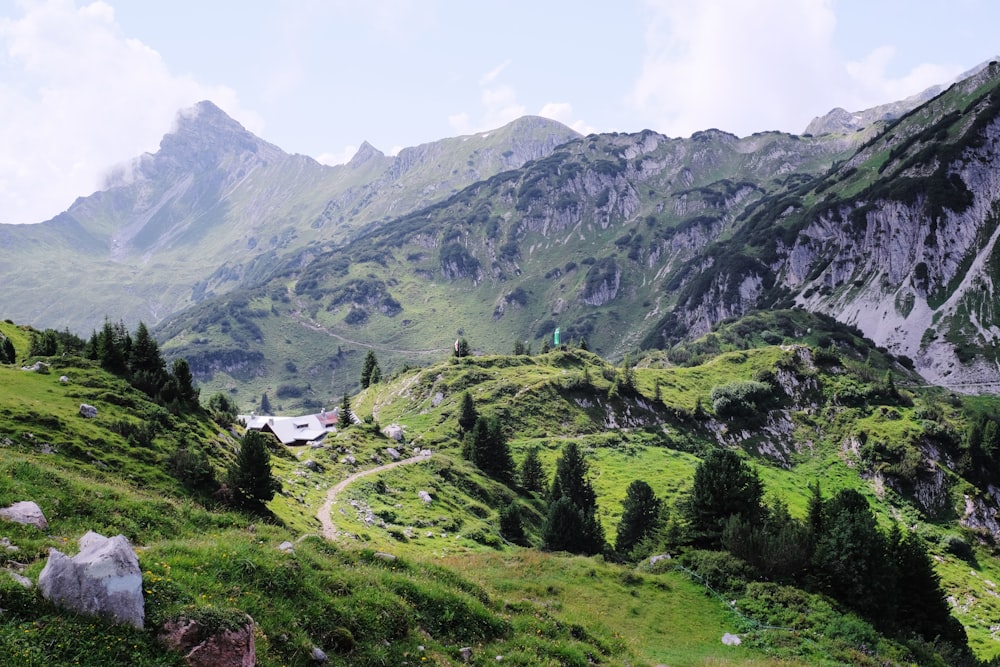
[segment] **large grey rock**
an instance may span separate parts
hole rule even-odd
[[[398,442],[402,442],[404,437],[404,431],[401,425],[397,424],[390,424],[382,430],[383,435]]]
[[[137,557],[128,539],[121,535],[108,538],[93,532],[89,532],[80,539],[80,552],[71,558],[55,549],[51,549],[48,560],[38,579],[38,586],[43,596],[54,603],[82,614],[105,617],[141,629],[144,623],[144,602],[142,592],[142,576]]]
[[[19,501],[6,508],[0,509],[0,518],[26,525],[32,525],[41,530],[46,530],[48,526],[47,521],[40,507],[34,501]]]
[[[722,643],[729,646],[739,646],[742,642],[741,638],[737,635],[729,633],[725,633],[722,638]]]
[[[95,418],[97,415],[97,408],[91,405],[87,404],[81,404],[79,409],[79,413],[81,417],[88,418]]]
[[[401,457],[401,455],[397,449],[390,447],[385,450],[389,457],[393,460],[399,460]]]
[[[247,615],[246,622],[236,629],[221,628],[211,631],[197,620],[183,617],[166,622],[159,635],[159,640],[172,650],[181,652],[188,667],[255,667],[256,659],[253,618]]]

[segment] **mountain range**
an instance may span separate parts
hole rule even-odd
[[[495,131],[434,142],[387,156],[366,143],[346,166],[329,167],[283,151],[249,133],[208,101],[184,113],[158,150],[116,170],[100,192],[77,200],[65,213],[38,225],[0,226],[4,316],[41,326],[89,331],[106,318],[153,324],[167,354],[187,357],[200,383],[227,388],[250,407],[267,391],[283,394],[289,405],[325,406],[341,392],[355,390],[363,351],[374,349],[388,370],[412,365],[466,337],[479,352],[507,351],[516,343],[541,347],[555,330],[609,357],[662,348],[705,334],[719,323],[760,309],[801,306],[855,326],[877,344],[902,357],[930,382],[965,391],[993,390],[1000,380],[996,341],[1000,328],[993,295],[1000,177],[996,155],[1000,133],[1000,68],[992,62],[947,89],[853,115],[836,109],[798,135],[768,131],[741,138],[713,128],[681,140],[649,131],[581,136],[554,121],[526,117]]]

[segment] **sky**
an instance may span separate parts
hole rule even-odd
[[[208,0],[0,0],[0,223],[32,223],[47,220],[98,189],[111,169],[157,147],[181,110],[207,98],[260,137],[291,153],[307,154],[328,165],[347,162],[364,140],[388,154],[429,141],[493,129],[529,113],[553,118],[581,132],[636,132],[647,128],[678,138],[713,127],[744,136],[767,129],[802,133],[810,120],[838,106],[853,111],[904,98],[953,78],[1000,53],[995,34],[1000,21],[1000,2],[986,0],[615,0]]]

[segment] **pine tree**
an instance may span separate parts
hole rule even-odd
[[[6,336],[0,335],[0,363],[11,364],[15,363],[16,359],[16,351],[10,339]]]
[[[509,484],[513,482],[514,464],[507,441],[499,421],[496,417],[479,416],[470,434],[471,447],[470,452],[470,458],[474,465],[490,476]]]
[[[338,425],[342,428],[346,428],[353,423],[353,419],[350,400],[345,391],[342,398],[338,413]]]
[[[962,626],[951,615],[945,591],[941,588],[941,581],[919,536],[912,532],[903,532],[895,524],[889,538],[891,555],[898,579],[898,595],[896,613],[901,629],[918,633],[930,642],[939,636],[957,647],[967,646],[968,639]]]
[[[589,555],[600,553],[604,549],[603,531],[594,514],[585,514],[569,497],[563,496],[550,505],[542,533],[543,548],[550,551],[561,551]]]
[[[470,347],[468,341],[463,337],[456,341],[454,352],[454,356],[458,358],[467,357],[470,353]]]
[[[233,401],[225,394],[220,391],[211,396],[208,402],[208,409],[216,423],[227,427],[236,421],[237,413],[237,407]]]
[[[361,386],[364,390],[371,385],[381,382],[381,371],[375,354],[373,350],[369,349],[364,359],[363,364],[360,381]]]
[[[987,458],[995,460],[1000,452],[1000,425],[993,419],[986,419],[982,431],[981,447],[983,452]]]
[[[890,562],[886,539],[879,529],[867,500],[854,489],[842,489],[833,497],[824,503],[823,528],[817,539],[812,558],[813,573],[821,591],[839,600],[875,622],[877,626],[884,628],[892,625],[896,589],[895,569]]]
[[[192,407],[198,405],[200,391],[194,385],[194,379],[187,360],[183,358],[177,358],[172,365],[172,378],[171,383],[173,386],[176,398],[181,404],[187,407]],[[235,421],[235,406],[233,412],[233,418]]]
[[[270,402],[266,392],[261,394],[260,409],[262,415],[270,415],[272,410]]]
[[[623,558],[629,559],[634,547],[643,539],[657,528],[661,502],[655,495],[652,488],[645,482],[641,480],[634,480],[627,489],[626,496],[623,502],[623,513],[617,529],[615,548],[616,552]]]
[[[127,362],[130,346],[122,335],[122,327],[113,325],[109,320],[105,320],[102,330],[98,337],[98,360],[103,368],[115,374],[124,375],[127,370]]]
[[[578,445],[574,442],[569,442],[564,447],[561,454],[556,463],[556,470],[551,492],[551,499],[554,501],[563,496],[569,497],[572,502],[584,512],[596,511],[596,494],[587,476],[589,468]]]
[[[557,460],[555,474],[550,495],[551,504],[543,531],[543,547],[550,550],[561,550],[592,555],[604,550],[604,532],[596,516],[596,495],[587,476],[588,467],[577,444],[570,442],[565,446],[561,455]]]
[[[696,468],[691,492],[682,505],[685,517],[688,521],[695,544],[707,548],[719,546],[724,524],[732,515],[740,515],[745,520],[753,523],[762,517],[764,510],[763,501],[763,486],[756,471],[731,450],[724,449],[711,451]]]
[[[499,529],[502,536],[506,539],[514,544],[521,546],[527,546],[528,542],[523,526],[521,512],[519,506],[515,503],[511,503],[502,509],[499,516]]]
[[[470,432],[475,424],[478,417],[479,416],[470,393],[467,390],[462,396],[460,409],[459,413],[458,422],[461,432],[466,433]]]
[[[265,506],[281,488],[280,482],[272,474],[268,444],[268,436],[256,430],[248,430],[242,439],[235,463],[230,467],[227,481],[234,494],[234,498],[238,505],[249,510],[259,512],[265,510]]]
[[[157,344],[150,334],[145,324],[140,321],[136,333],[127,362],[131,378],[131,384],[151,397],[156,397],[166,386],[169,380],[165,363],[161,355]]]
[[[539,457],[539,447],[531,447],[527,452],[522,462],[520,469],[520,484],[526,490],[532,492],[541,492],[544,490],[546,477],[545,472]]]

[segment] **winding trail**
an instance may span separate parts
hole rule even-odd
[[[322,535],[325,539],[332,540],[336,537],[337,530],[330,517],[333,505],[337,497],[347,486],[361,478],[380,473],[390,469],[405,465],[426,461],[431,458],[431,453],[419,454],[410,458],[392,462],[353,474],[339,482],[328,490],[325,501],[316,515],[322,526]]]

